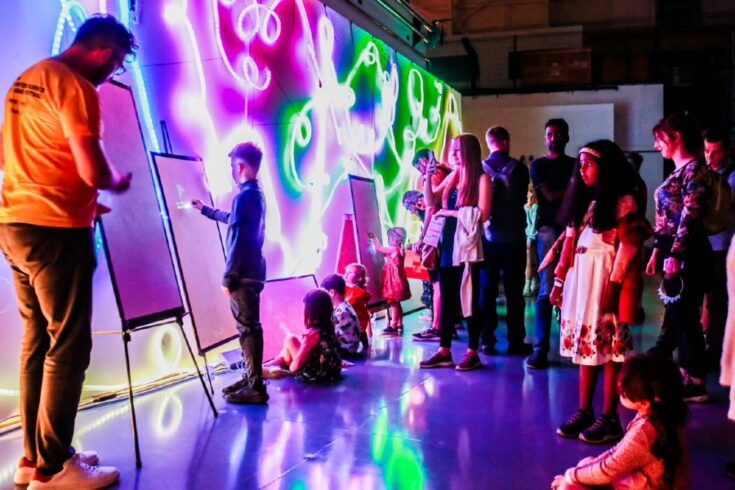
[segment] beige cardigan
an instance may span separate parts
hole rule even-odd
[[[460,288],[460,301],[463,317],[469,317],[476,313],[472,311],[473,284],[471,278],[471,263],[480,262],[484,259],[483,253],[482,238],[484,230],[483,225],[480,221],[481,213],[478,207],[472,206],[465,206],[458,209],[457,226],[453,246],[453,266],[464,265]]]

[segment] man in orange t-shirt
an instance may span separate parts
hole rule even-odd
[[[16,78],[5,99],[0,165],[4,173],[0,214],[0,247],[13,270],[18,307],[24,322],[20,377],[20,410],[25,450],[14,476],[15,485],[28,485],[30,490],[45,488],[102,488],[119,479],[118,469],[110,467],[91,468],[99,462],[95,452],[75,453],[71,444],[84,375],[90,359],[91,346],[92,280],[95,263],[93,229],[98,189],[124,193],[130,186],[131,175],[121,175],[108,161],[101,146],[100,105],[96,88],[121,69],[126,58],[137,49],[134,36],[112,16],[94,16],[80,26],[73,44],[57,57],[41,61]]]

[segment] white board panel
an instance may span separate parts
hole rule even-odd
[[[615,114],[615,141],[626,151],[645,151],[653,149],[653,140],[651,130],[656,123],[664,114],[663,94],[664,90],[663,85],[657,84],[620,85],[613,88],[557,92],[550,92],[523,94],[512,94],[465,97],[461,98],[465,110],[472,113],[470,119],[475,119],[477,114],[485,114],[481,117],[492,118],[496,108],[583,105],[607,103],[613,103]],[[476,133],[481,137],[485,133]],[[481,120],[483,125],[488,121]],[[576,132],[573,126],[570,131]]]
[[[384,300],[382,292],[382,268],[385,260],[382,254],[376,253],[368,236],[371,232],[381,238],[381,243],[385,244],[385,239],[382,229],[374,180],[350,175],[349,179],[353,203],[354,216],[357,233],[357,247],[359,262],[364,265],[367,270],[368,281],[367,289],[371,296],[370,305],[374,304]]]
[[[237,334],[228,299],[221,291],[220,286],[225,267],[225,258],[222,239],[216,222],[204,216],[189,204],[195,198],[212,207],[212,203],[202,161],[194,158],[153,153],[154,164],[162,192],[186,298],[200,354],[234,338]]]
[[[153,178],[132,94],[128,87],[107,82],[100,89],[105,150],[109,159],[120,172],[133,174],[130,189],[122,194],[102,193],[99,200],[113,210],[101,218],[109,267],[121,316],[126,323],[135,326],[170,317],[173,312],[181,313],[183,306],[172,258],[157,197]]]
[[[576,157],[578,149],[588,142],[599,139],[607,139],[614,140],[615,133],[614,122],[614,103],[591,104],[506,107],[487,107],[482,110],[482,104],[477,104],[467,104],[464,110],[464,129],[477,135],[488,154],[485,138],[485,133],[489,127],[498,125],[507,128],[511,137],[511,154],[518,159],[521,155],[539,157],[546,155],[544,126],[547,120],[554,118],[564,118],[570,126],[570,141],[567,147],[566,154]]]

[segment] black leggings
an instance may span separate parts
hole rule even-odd
[[[700,320],[700,311],[708,278],[708,266],[711,252],[705,239],[690,243],[688,251],[681,262],[682,266],[681,275],[684,285],[681,297],[678,301],[665,306],[665,312],[661,331],[654,350],[670,356],[674,349],[678,348],[680,366],[691,376],[697,378],[704,378],[706,374],[704,333]],[[664,251],[664,259],[669,255]],[[663,250],[669,250],[669,246]]]
[[[460,299],[460,287],[464,266],[439,268],[439,282],[441,297],[441,334],[440,347],[450,348],[456,325],[462,318]],[[466,318],[469,338],[468,348],[476,350],[479,346],[479,342],[482,326],[480,319],[479,299],[480,295],[480,273],[483,263],[473,263],[471,267],[472,291],[472,316]]]

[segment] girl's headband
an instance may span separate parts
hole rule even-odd
[[[583,153],[587,153],[597,158],[597,159],[601,159],[601,154],[597,151],[591,148],[587,147],[582,147],[579,151],[580,156]]]

